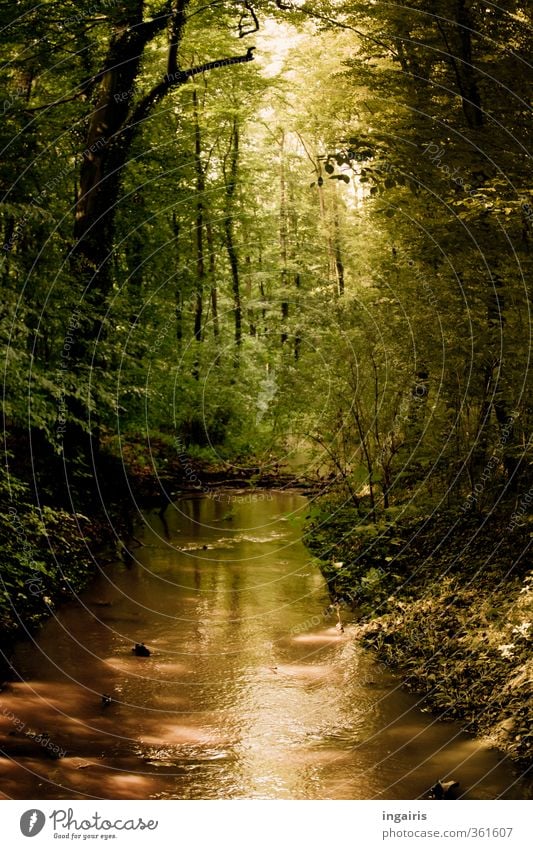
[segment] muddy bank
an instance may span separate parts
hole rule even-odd
[[[523,517],[519,526],[504,516],[487,517],[452,513],[369,526],[363,524],[354,513],[330,506],[314,517],[305,542],[320,559],[331,594],[360,612],[359,640],[374,649],[380,659],[403,674],[406,687],[424,696],[427,705],[443,718],[461,719],[466,730],[486,738],[526,768],[532,764],[533,666],[531,651],[533,631],[533,577],[529,558],[533,524]]]
[[[29,503],[18,503],[10,505],[0,517],[0,543],[2,554],[0,593],[0,676],[10,678],[10,657],[15,642],[30,635],[65,602],[71,600],[90,582],[101,567],[94,558],[100,554],[104,563],[116,559],[119,553],[117,538],[102,515],[87,516],[80,513],[70,513],[60,508],[43,505],[39,511]],[[120,532],[120,518],[116,524]]]

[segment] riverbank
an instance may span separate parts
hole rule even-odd
[[[374,649],[379,659],[402,674],[407,688],[422,695],[426,705],[442,718],[460,719],[468,731],[483,737],[527,768],[533,761],[533,662],[531,654],[533,631],[533,575],[529,558],[533,533],[533,522],[523,515],[518,524],[504,515],[483,516],[458,512],[387,522],[377,526],[362,524],[354,512],[325,505],[314,518],[305,541],[319,559],[332,596],[343,600],[360,612],[359,640]]]
[[[275,464],[266,469],[256,466],[233,466],[228,463],[215,463],[181,454],[171,442],[151,439],[149,453],[144,440],[131,438],[115,444],[105,444],[94,474],[84,487],[78,483],[73,507],[72,490],[65,494],[64,472],[58,460],[54,469],[44,464],[33,470],[28,460],[31,455],[27,442],[19,436],[9,477],[4,472],[0,480],[0,492],[5,508],[0,511],[0,550],[2,558],[0,588],[0,676],[9,677],[10,656],[15,642],[31,635],[64,603],[71,600],[93,580],[103,566],[117,560],[131,558],[129,547],[133,531],[133,522],[141,507],[156,507],[163,511],[174,498],[190,493],[216,498],[219,487],[242,491],[251,488],[298,488],[308,491],[312,483],[295,477]],[[33,475],[39,479],[39,505],[34,503],[31,488],[26,482]],[[236,503],[246,496],[236,494],[231,500]]]
[[[90,498],[70,509],[59,498],[55,501],[52,489],[47,488],[36,503],[30,487],[19,478],[10,473],[9,479],[4,474],[0,482],[4,507],[0,512],[1,581],[0,586],[0,676],[10,678],[10,658],[15,642],[30,637],[64,603],[73,599],[87,586],[102,567],[120,558],[126,550],[124,542],[131,534],[131,512],[124,493],[114,492],[113,497],[106,505],[98,498]]]
[[[123,465],[122,473],[127,479],[129,489],[143,505],[151,504],[163,507],[173,498],[190,493],[212,497],[220,488],[279,489],[294,488],[314,494],[320,490],[320,482],[316,479],[310,479],[293,472],[274,459],[267,463],[251,459],[233,462],[215,458],[209,454],[186,449],[181,440],[167,438],[151,438],[148,453],[146,443],[138,439],[130,439],[112,445],[113,452],[120,454]]]
[[[329,616],[324,583],[301,540],[302,520],[312,503],[296,491],[255,491],[260,498],[234,504],[231,511],[206,495],[185,497],[164,515],[152,508],[144,511],[136,532],[140,545],[131,567],[115,562],[99,575],[77,603],[65,605],[37,636],[37,646],[19,643],[12,661],[19,676],[1,693],[0,724],[4,794],[15,799],[104,799],[409,799],[420,800],[439,777],[460,779],[462,799],[531,798],[530,784],[516,780],[516,771],[508,761],[462,733],[459,723],[437,723],[374,657],[354,643],[352,617],[344,617],[346,630],[337,629],[335,612]],[[146,641],[150,657],[136,657],[130,649],[138,640]],[[67,754],[50,762],[50,744]]]

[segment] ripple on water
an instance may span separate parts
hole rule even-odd
[[[166,526],[158,514],[146,514],[143,540],[153,544],[138,549],[131,570],[119,564],[102,571],[81,605],[65,605],[39,633],[36,643],[20,645],[14,663],[21,680],[2,696],[2,705],[28,727],[45,730],[67,749],[67,757],[57,762],[41,757],[0,758],[1,791],[15,798],[315,799],[417,799],[436,778],[454,775],[472,798],[493,798],[510,791],[510,798],[526,798],[524,785],[512,787],[516,775],[499,756],[466,737],[457,723],[443,723],[420,711],[415,698],[358,646],[346,611],[341,611],[345,634],[335,630],[336,615],[324,616],[329,600],[324,582],[301,541],[296,523],[284,520],[303,509],[307,501],[294,493],[278,493],[269,501],[232,505],[233,525],[214,525],[228,508],[207,499],[183,499],[179,510],[168,510]],[[153,651],[150,658],[133,657],[130,646],[142,640]],[[8,739],[12,724],[7,713],[0,716],[0,733]],[[167,533],[188,550],[159,546]],[[103,711],[100,693],[111,693],[114,702]]]
[[[216,747],[208,747],[189,745],[179,746],[158,746],[143,748],[138,746],[137,754],[145,763],[155,766],[161,765],[178,767],[185,771],[192,771],[203,767],[207,763],[235,760],[235,752],[228,749]]]

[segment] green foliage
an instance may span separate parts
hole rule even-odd
[[[268,0],[254,5],[261,26],[256,40],[251,9],[191,0],[177,44],[168,44],[170,28],[157,3],[95,4],[89,11],[63,1],[2,11],[7,61],[0,73],[5,98],[0,138],[5,158],[0,166],[3,306],[0,333],[6,352],[4,416],[13,434],[27,427],[40,441],[43,467],[65,454],[69,469],[86,488],[93,464],[86,437],[125,450],[118,433],[135,437],[163,434],[203,460],[265,463],[299,455],[361,519],[370,518],[379,534],[391,519],[449,504],[486,510],[531,482],[531,414],[528,329],[532,184],[526,153],[532,137],[525,106],[531,73],[526,61],[531,39],[519,4],[488,12],[468,4],[394,7],[385,13],[380,4],[319,2],[290,10]],[[194,69],[219,57],[230,59],[249,47],[256,43],[255,60],[191,72],[170,88],[164,74],[176,48],[181,69]],[[111,143],[96,126],[105,104],[105,121],[118,128]],[[139,52],[123,63],[114,60],[135,41]],[[53,499],[54,472],[43,489]],[[100,193],[87,178],[93,167]]]
[[[25,484],[12,475],[7,476],[4,471],[0,476],[0,501],[7,506],[0,512],[0,548],[2,552],[2,565],[0,573],[0,627],[3,639],[18,632],[21,626],[31,629],[41,622],[60,601],[70,597],[81,589],[92,576],[93,561],[86,546],[86,537],[96,529],[85,516],[46,506],[39,510],[31,504],[29,489]]]

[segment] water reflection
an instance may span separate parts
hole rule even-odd
[[[323,580],[299,539],[306,499],[294,493],[272,493],[272,499],[232,504],[207,498],[185,498],[169,508],[163,517],[149,511],[136,535],[144,542],[131,569],[118,565],[101,574],[79,604],[67,607],[43,629],[37,644],[26,643],[18,649],[15,664],[22,679],[0,695],[0,732],[5,756],[0,761],[3,794],[16,798],[259,798],[323,799],[417,798],[439,777],[459,777],[466,796],[474,798],[525,797],[530,791],[508,764],[461,732],[457,724],[441,723],[418,709],[414,700],[353,641],[353,626],[346,620],[344,634],[335,629],[336,618],[323,615],[328,602]],[[24,730],[42,730],[67,751],[67,757],[55,761],[14,727],[12,713]],[[130,652],[134,642],[146,642],[152,656],[137,658]],[[105,709],[100,702],[103,691],[112,695],[113,703]]]

